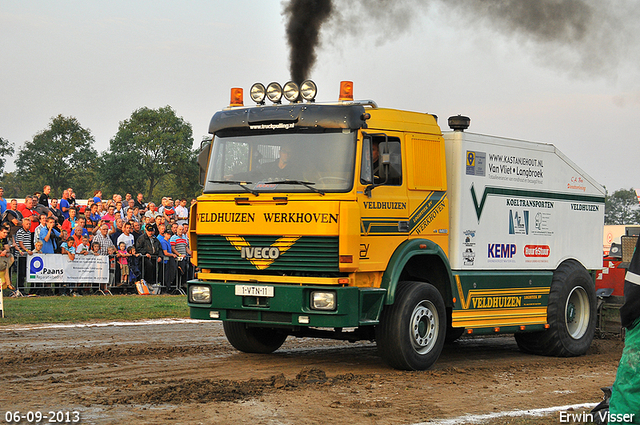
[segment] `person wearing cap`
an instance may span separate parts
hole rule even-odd
[[[163,250],[160,241],[156,238],[155,233],[157,230],[155,223],[150,223],[145,226],[144,234],[137,239],[135,247],[137,252],[144,257],[144,275],[148,283],[152,284],[156,283],[156,266],[158,262],[162,261]]]

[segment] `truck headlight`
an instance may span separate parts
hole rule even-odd
[[[313,291],[311,294],[311,308],[318,310],[336,310],[336,293],[332,291]]]
[[[211,303],[211,291],[209,286],[201,286],[193,285],[195,286],[190,286],[189,291],[189,300],[194,303]]]

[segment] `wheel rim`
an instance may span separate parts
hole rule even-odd
[[[587,331],[590,317],[589,298],[584,288],[577,286],[572,289],[567,299],[565,310],[565,318],[567,330],[570,336],[575,339],[580,339]]]
[[[429,353],[436,343],[439,331],[439,321],[437,311],[433,303],[424,299],[415,307],[412,313],[410,324],[411,343],[416,352],[420,354]]]

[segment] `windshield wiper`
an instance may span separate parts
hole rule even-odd
[[[252,182],[247,182],[228,180],[221,181],[215,180],[209,180],[210,183],[225,184],[232,184],[237,185],[256,196],[259,196],[259,192],[251,189],[246,186],[246,184],[252,184]]]
[[[285,180],[281,181],[272,181],[267,183],[272,184],[297,184],[302,185],[312,190],[313,191],[322,195],[325,195],[325,192],[314,187],[315,183],[316,182],[312,182],[297,180]]]

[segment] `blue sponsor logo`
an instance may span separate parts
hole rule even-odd
[[[516,244],[488,244],[488,258],[513,258],[517,251]]]
[[[30,264],[30,274],[35,274],[39,272],[43,269],[44,265],[42,258],[38,256],[35,256],[31,259]]]

